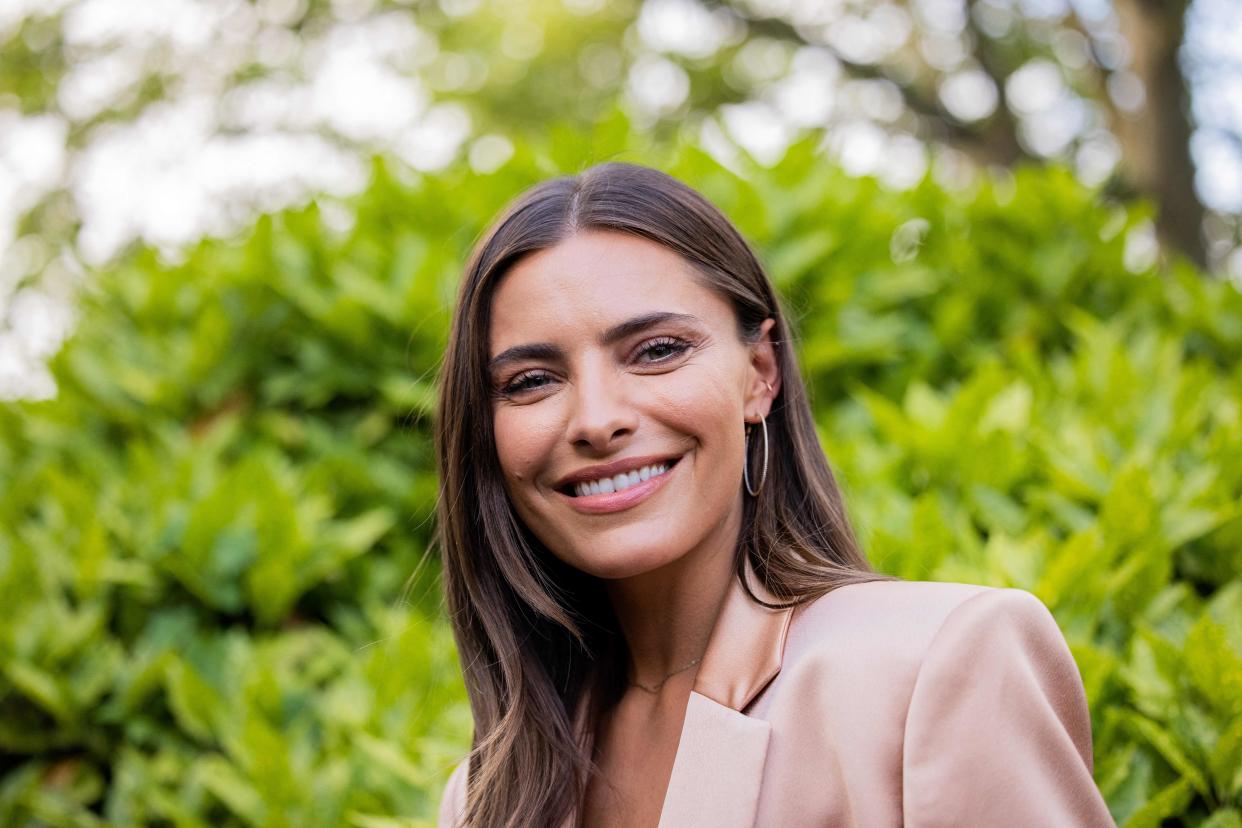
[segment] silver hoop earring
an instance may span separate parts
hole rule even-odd
[[[749,438],[750,426],[748,426],[743,470],[745,487],[751,496],[757,496],[766,481],[768,462],[768,436],[766,426],[766,418],[760,414],[763,437],[764,452],[762,470],[758,486],[752,490],[750,482],[748,470],[750,450],[750,442]]]

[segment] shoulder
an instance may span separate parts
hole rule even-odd
[[[788,638],[794,650],[844,647],[919,649],[927,644],[938,627],[958,607],[983,593],[1004,591],[997,588],[963,583],[896,580],[846,584],[794,610]]]
[[[1004,591],[999,588],[965,583],[899,580],[878,580],[869,582],[846,584],[800,607],[795,615],[794,625],[852,622],[861,621],[866,628],[875,626],[864,622],[888,619],[895,623],[925,622],[929,617],[946,614],[959,604],[983,592]]]
[[[927,736],[962,715],[968,719],[994,706],[993,723],[1006,711],[1013,721],[1025,721],[1022,710],[1037,710],[1057,726],[1047,728],[1067,737],[1087,767],[1092,767],[1089,713],[1080,672],[1055,617],[1039,597],[1026,590],[948,582],[884,581],[847,585],[807,605],[791,625],[788,644],[791,652],[802,654],[803,664],[849,670],[862,678],[900,684],[908,695],[910,736]]]
[[[1009,588],[983,591],[958,605],[942,621],[922,658],[908,707],[904,731],[903,769],[904,797],[913,811],[928,814],[928,824],[959,824],[978,818],[982,824],[1034,824],[1113,825],[1107,807],[1093,781],[1093,749],[1089,708],[1080,673],[1066,640],[1050,610],[1031,592]],[[972,791],[972,796],[944,797],[945,790]]]
[[[789,625],[782,669],[753,710],[779,728],[781,742],[802,761],[824,755],[824,770],[861,780],[859,790],[880,790],[898,780],[903,818],[908,826],[973,825],[1115,825],[1093,778],[1093,750],[1089,707],[1076,665],[1053,614],[1036,595],[1025,590],[958,583],[889,580],[845,585],[795,610]]]
[[[854,662],[889,674],[918,672],[929,652],[953,649],[956,641],[995,635],[1000,628],[1018,631],[1037,646],[1066,645],[1050,612],[1039,598],[1026,590],[952,582],[889,580],[845,585],[794,610],[786,643],[786,667],[802,660],[828,658],[836,666]]]
[[[452,772],[445,786],[441,799],[437,824],[437,828],[453,828],[457,825],[466,805],[466,779],[468,764],[468,758],[462,760]]]

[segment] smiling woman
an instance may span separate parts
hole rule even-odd
[[[743,421],[766,416],[778,377],[773,343],[750,344],[740,336],[730,302],[702,284],[687,261],[662,245],[629,234],[588,230],[521,260],[501,281],[492,300],[491,344],[504,368],[493,374],[498,397],[493,408],[495,445],[511,502],[525,525],[562,561],[582,572],[611,581],[661,571],[674,562],[680,568],[705,568],[696,558],[735,546],[740,531]],[[542,354],[508,363],[505,355],[513,352]],[[572,489],[580,481],[596,489],[583,495]],[[647,467],[648,480],[628,477]],[[765,337],[772,324],[769,320],[760,327]],[[665,470],[651,478],[651,466]]]
[[[701,195],[657,170],[607,163],[573,177],[546,181],[519,197],[477,244],[463,279],[441,378],[437,447],[441,492],[438,515],[445,589],[475,723],[474,749],[451,776],[439,814],[443,826],[764,825],[1111,825],[1092,777],[1090,725],[1080,678],[1053,618],[1036,597],[1020,590],[900,580],[874,572],[858,549],[837,484],[820,447],[784,312],[760,263],[735,228]]]

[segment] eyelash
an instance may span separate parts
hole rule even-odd
[[[640,356],[660,347],[672,348],[674,352],[652,364],[659,364],[669,360],[683,353],[691,347],[691,343],[676,337],[662,336],[644,342],[636,354]],[[506,396],[513,396],[536,390],[543,386],[522,386],[525,381],[543,376],[548,373],[540,369],[534,369],[520,373],[501,389],[501,395]]]

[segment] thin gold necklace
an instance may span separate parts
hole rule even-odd
[[[657,693],[662,686],[673,676],[688,669],[701,661],[704,655],[700,655],[699,657],[667,674],[656,684],[650,685],[635,681],[630,681],[629,684],[637,687],[653,694]]]

